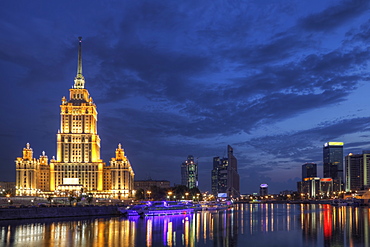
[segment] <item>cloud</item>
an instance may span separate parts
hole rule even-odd
[[[296,162],[309,162],[313,160],[321,160],[321,156],[317,155],[322,151],[317,145],[318,142],[324,143],[330,141],[337,140],[345,135],[355,133],[369,131],[368,126],[370,119],[370,117],[362,117],[364,118],[340,119],[330,122],[322,122],[317,127],[291,133],[273,135],[256,138],[252,138],[249,143],[252,147],[262,150],[279,158],[289,158]],[[352,144],[347,146],[352,147]]]
[[[252,129],[272,121],[280,121],[297,115],[303,112],[343,101],[357,86],[360,81],[368,80],[368,75],[362,71],[358,73],[358,68],[364,66],[370,57],[369,51],[355,48],[347,51],[337,50],[321,54],[314,54],[304,57],[299,61],[286,63],[279,66],[265,66],[259,73],[241,78],[229,78],[233,83],[210,86],[207,82],[201,83],[194,81],[189,75],[201,74],[209,68],[209,58],[183,58],[184,65],[177,66],[176,55],[159,54],[149,55],[146,59],[148,65],[158,57],[155,69],[144,69],[140,67],[130,66],[120,70],[113,63],[105,65],[106,71],[97,81],[103,81],[102,88],[103,95],[98,99],[104,103],[114,102],[127,102],[142,95],[146,98],[141,105],[128,105],[117,112],[124,120],[125,116],[136,116],[127,125],[139,126],[143,123],[151,123],[142,127],[141,132],[155,133],[163,135],[205,138],[221,134],[229,135],[241,132],[249,133]],[[145,49],[141,53],[138,48],[131,57],[139,57],[151,52]],[[132,74],[127,78],[134,78],[132,83],[122,74]],[[114,79],[108,82],[103,80],[109,76]],[[120,54],[121,50],[116,50],[115,54]],[[227,118],[233,121],[222,121]],[[123,82],[118,79],[125,78]]]
[[[312,14],[308,16],[301,19],[299,23],[301,27],[309,31],[329,31],[339,27],[340,26],[345,23],[352,20],[357,17],[369,11],[369,2],[366,0],[343,0],[336,5],[330,6],[322,11],[318,13]]]
[[[369,42],[370,38],[370,18],[368,21],[362,24],[359,28],[353,29],[349,31],[346,34],[346,38],[347,36],[348,40],[344,40],[344,44],[348,45],[353,44],[356,42],[359,42],[367,44]]]

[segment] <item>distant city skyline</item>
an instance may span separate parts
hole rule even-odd
[[[199,2],[179,1],[137,1],[109,2],[73,1],[36,3],[22,0],[14,2],[0,1],[0,85],[1,89],[0,154],[0,181],[15,181],[15,158],[22,156],[22,148],[29,142],[36,158],[44,151],[49,159],[56,155],[56,136],[60,123],[59,107],[61,98],[67,95],[66,89],[71,88],[76,71],[76,58],[75,42],[80,35],[84,40],[84,78],[98,108],[98,130],[101,141],[101,159],[109,161],[113,150],[121,143],[135,172],[135,179],[142,180],[149,176],[155,180],[167,180],[177,184],[181,183],[180,165],[189,154],[197,157],[199,189],[211,192],[210,173],[214,156],[226,156],[225,146],[231,145],[237,158],[241,194],[259,192],[259,184],[269,184],[269,193],[277,193],[284,190],[296,190],[296,183],[301,180],[301,170],[304,163],[316,163],[319,178],[323,176],[322,145],[327,142],[344,142],[343,155],[370,150],[370,112],[367,96],[370,91],[369,77],[370,45],[370,2],[363,0],[264,1],[234,2],[207,0]]]

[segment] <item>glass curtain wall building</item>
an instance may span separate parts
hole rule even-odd
[[[337,192],[338,191],[342,191],[343,189],[343,149],[344,143],[342,142],[328,142],[324,144],[323,149],[323,174],[324,178],[332,178],[333,180],[333,191]]]
[[[194,157],[191,155],[189,155],[186,161],[182,163],[181,168],[181,184],[187,186],[189,189],[198,187],[198,166],[197,162],[194,161]]]
[[[240,196],[240,180],[239,175],[237,169],[237,160],[233,153],[233,149],[229,144],[227,148],[228,152],[228,156],[226,158],[214,157],[213,160],[213,168],[211,174],[212,190],[212,194],[217,197],[221,194],[231,198],[235,198]]]
[[[313,177],[317,177],[317,164],[315,163],[306,163],[302,165],[302,180],[306,178]]]
[[[365,189],[369,188],[370,184],[370,151],[363,151],[363,154],[353,154],[351,153],[345,157],[346,180],[345,188],[346,192],[356,191]]]

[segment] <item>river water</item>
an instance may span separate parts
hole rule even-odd
[[[232,209],[214,212],[208,211],[198,212],[191,215],[167,216],[155,216],[143,218],[133,217],[103,217],[26,220],[0,221],[0,246],[23,246],[32,247],[55,246],[137,246],[141,247],[150,246],[218,246],[306,246],[370,246],[370,207],[334,207],[330,205],[288,204],[238,204]]]

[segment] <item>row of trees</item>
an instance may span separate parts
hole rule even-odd
[[[165,199],[174,200],[179,200],[184,199],[193,200],[202,200],[202,195],[199,189],[197,188],[193,188],[189,189],[187,186],[181,185],[177,185],[177,186],[169,188],[161,188],[157,186],[152,186],[149,190],[145,191],[144,189],[139,189],[136,191],[135,198],[137,200],[145,200],[149,199],[154,200],[167,200]]]

